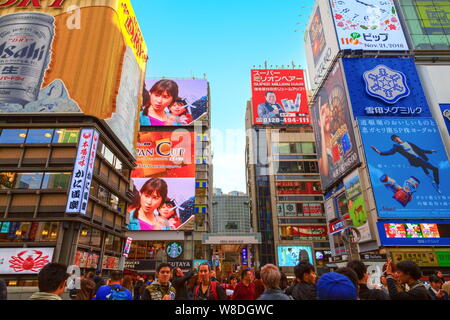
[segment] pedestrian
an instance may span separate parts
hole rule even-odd
[[[161,263],[157,268],[157,280],[152,282],[152,284],[148,285],[145,289],[143,294],[141,298],[143,300],[175,300],[176,296],[176,290],[173,286],[170,281],[171,273],[171,268],[170,264],[166,263]]]
[[[69,275],[67,272],[67,268],[65,265],[57,263],[49,263],[43,267],[40,271],[38,275],[38,284],[39,292],[34,293],[30,298],[30,300],[63,300],[61,296],[62,296],[65,291],[66,286]]]
[[[443,274],[441,270],[436,270],[434,274],[436,276],[443,282],[441,283],[445,283],[445,280]]]
[[[392,263],[389,259],[386,269],[388,288],[390,296],[392,300],[433,300],[432,296],[423,283],[419,280],[422,276],[422,273],[420,269],[417,264],[412,261],[408,260],[397,263],[397,270],[398,276],[400,283],[408,285],[409,290],[403,292],[398,290],[395,282],[393,278]]]
[[[382,274],[384,275],[380,276],[380,281],[381,285],[380,290],[384,291],[385,293],[389,295],[389,293],[387,283],[386,275]]]
[[[216,271],[211,269],[211,273],[210,271],[211,277],[211,281],[218,281],[217,277],[216,276]]]
[[[280,289],[284,291],[283,292],[287,289],[289,285],[288,284],[288,280],[286,274],[283,272],[279,272],[281,273],[280,284]]]
[[[214,281],[211,275],[211,268],[208,263],[204,262],[204,263],[200,264],[198,271],[198,276],[200,283],[194,288],[193,297],[194,300],[227,300],[225,289],[216,281]]]
[[[7,288],[6,284],[4,280],[0,279],[0,301],[3,300],[7,300]]]
[[[131,276],[129,275],[125,275],[123,279],[121,284],[124,288],[129,290],[132,294],[134,292],[133,281]]]
[[[96,293],[100,287],[106,284],[104,279],[103,278],[100,270],[96,270],[93,279],[94,283],[95,281],[96,287]]]
[[[201,283],[199,282],[198,278],[198,274],[196,273],[187,283],[186,285],[187,289],[187,299],[190,300],[194,300],[194,290],[197,285]]]
[[[88,280],[94,281],[95,284],[94,277],[95,276],[94,272],[90,271],[91,272],[88,272],[85,278],[86,279],[90,279]]]
[[[356,273],[358,277],[358,295],[361,300],[389,300],[389,295],[382,291],[378,289],[369,289],[367,285],[368,279],[369,279],[369,275],[367,271],[367,267],[362,261],[358,260],[352,260],[347,263],[347,267],[353,269]]]
[[[264,291],[264,285],[261,279],[261,274],[260,270],[256,270],[258,271],[255,271],[255,278],[254,282],[255,286],[255,299],[258,299]]]
[[[353,269],[346,267],[343,267],[339,268],[334,272],[342,274],[348,277],[349,279],[354,285],[357,290],[358,293],[359,289],[359,282],[358,277],[356,273]]]
[[[132,300],[132,295],[130,291],[121,285],[123,277],[122,271],[114,270],[111,274],[108,285],[103,285],[97,290],[95,298],[92,300]]]
[[[317,300],[317,294],[315,285],[316,281],[316,275],[315,271],[314,266],[307,262],[298,264],[294,269],[294,272],[296,279],[297,284],[293,287],[292,292],[292,297],[296,300]]]
[[[135,300],[139,300],[141,299],[141,295],[143,292],[145,285],[144,279],[142,277],[138,277],[138,278],[135,284],[133,289],[134,293],[133,298]]]
[[[81,279],[80,282],[80,289],[76,296],[75,300],[92,300],[95,296],[96,292],[95,289],[96,285],[94,281],[91,280],[86,277],[85,279]]]
[[[321,276],[317,284],[317,294],[319,300],[357,300],[358,296],[356,286],[348,277],[343,274],[335,272],[330,272]]]
[[[278,267],[272,264],[265,264],[261,269],[261,277],[265,290],[257,300],[292,300],[292,298],[287,295],[281,290],[280,286],[281,274]]]
[[[241,271],[241,280],[236,286],[232,295],[231,300],[254,300],[256,299],[255,294],[255,285],[253,282],[253,272],[248,268]]]
[[[176,291],[176,295],[175,300],[188,300],[187,283],[195,274],[196,276],[196,270],[192,269],[185,273],[178,267],[177,267],[173,269],[172,285],[174,286],[174,287]]]
[[[431,294],[434,298],[436,300],[449,300],[449,296],[447,292],[445,292],[442,288],[442,280],[436,275],[432,275],[429,280],[430,284],[430,288],[428,289]]]

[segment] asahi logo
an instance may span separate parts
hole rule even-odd
[[[41,8],[41,0],[0,0],[0,7],[10,7],[14,6],[22,8],[28,7],[35,8]],[[50,8],[61,8],[65,0],[54,0],[51,5],[47,6]]]
[[[32,43],[26,46],[19,46],[13,45],[7,46],[8,42],[4,41],[0,46],[0,59],[11,58],[23,58],[35,60],[39,61],[42,60],[46,53],[47,48],[45,44],[39,48],[36,48],[36,42],[32,42]]]

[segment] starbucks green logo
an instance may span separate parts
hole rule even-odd
[[[171,258],[177,258],[182,254],[183,250],[182,244],[179,242],[170,242],[167,246],[166,251],[167,255]]]

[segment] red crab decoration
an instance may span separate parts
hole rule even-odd
[[[47,256],[42,257],[43,252],[38,250],[32,250],[35,254],[29,254],[27,258],[22,258],[23,255],[29,251],[25,250],[21,252],[16,256],[14,256],[7,262],[10,262],[10,267],[16,272],[28,271],[37,272],[45,266],[49,261]],[[34,259],[33,255],[37,255]]]

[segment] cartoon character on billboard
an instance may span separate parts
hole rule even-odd
[[[417,190],[420,184],[420,180],[412,176],[404,182],[403,188],[395,180],[385,174],[380,177],[380,181],[390,190],[394,193],[393,198],[403,205],[405,207],[412,200],[412,196]]]
[[[263,119],[266,118],[272,119],[276,118],[281,119],[281,118],[280,114],[284,112],[283,111],[282,107],[276,102],[276,96],[275,92],[271,91],[267,91],[265,94],[265,99],[267,100],[259,105],[258,106],[258,116]]]
[[[376,147],[372,146],[370,147],[381,156],[386,156],[393,155],[398,153],[407,159],[410,165],[414,167],[421,167],[427,177],[429,177],[433,186],[440,195],[441,193],[439,186],[439,169],[430,163],[429,158],[425,155],[438,152],[435,150],[426,150],[419,147],[411,142],[404,141],[397,135],[392,135],[391,139],[394,143],[393,147],[389,150],[384,152],[380,152]],[[431,177],[429,169],[434,173]]]

